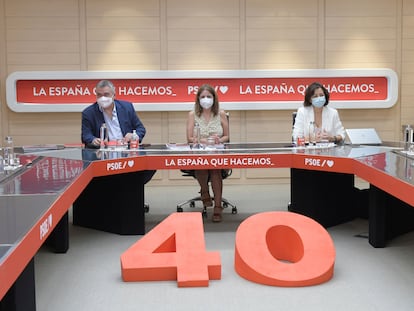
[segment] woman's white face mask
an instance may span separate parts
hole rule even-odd
[[[320,97],[316,97],[311,99],[312,101],[312,105],[315,107],[320,108],[324,106],[326,102],[325,96],[318,96]]]
[[[212,107],[213,103],[214,103],[213,98],[209,97],[204,97],[200,99],[200,104],[204,109],[208,109]]]
[[[113,98],[112,97],[108,97],[102,96],[97,99],[97,101],[99,105],[102,109],[108,108],[112,103],[113,102]]]

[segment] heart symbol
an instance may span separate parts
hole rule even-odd
[[[133,167],[134,163],[134,160],[129,160],[128,162],[128,166],[131,167]]]
[[[220,86],[219,88],[222,94],[225,94],[228,90],[228,86]]]
[[[329,160],[326,162],[329,167],[332,167],[334,165],[334,161],[333,160]]]

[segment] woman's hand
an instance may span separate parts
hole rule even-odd
[[[320,139],[318,140],[328,140],[329,142],[329,133],[325,130],[323,129],[320,133]]]
[[[210,133],[210,137],[214,139],[214,143],[217,144],[221,143],[220,142],[220,138],[218,134],[216,133]]]

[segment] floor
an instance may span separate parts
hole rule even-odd
[[[271,184],[246,186],[230,185],[224,187],[224,196],[236,204],[239,211],[236,215],[225,209],[223,223],[211,223],[211,210],[204,222],[204,226],[207,251],[220,251],[222,266],[222,279],[211,281],[208,287],[188,288],[178,288],[175,281],[153,282],[123,282],[121,278],[120,255],[138,240],[141,236],[121,236],[70,225],[70,248],[67,254],[53,254],[44,246],[35,257],[37,310],[41,311],[126,310],[210,310],[285,310],[367,310],[414,310],[414,233],[409,233],[392,240],[386,248],[376,249],[370,246],[367,239],[367,220],[359,219],[327,229],[336,247],[336,256],[334,276],[330,281],[316,286],[293,288],[272,287],[253,283],[240,277],[234,269],[234,242],[236,230],[242,221],[253,214],[266,211],[285,210],[290,199],[289,184]],[[176,210],[176,204],[197,193],[197,188],[192,186],[151,187],[150,183],[146,190],[146,200],[150,205],[150,211],[146,216],[147,232]],[[201,211],[197,208],[190,211]]]

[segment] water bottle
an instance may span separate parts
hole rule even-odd
[[[197,149],[201,147],[200,141],[200,137],[201,133],[200,127],[198,123],[195,123],[194,127],[194,131],[193,136],[194,137],[193,148]]]
[[[13,166],[14,164],[14,149],[13,140],[11,136],[6,136],[5,140],[4,155],[4,164],[7,166]]]
[[[298,143],[297,145],[297,136],[293,134],[292,135],[292,147],[297,147]]]
[[[406,125],[404,128],[404,150],[407,151],[409,150],[410,146],[413,142],[413,129],[410,125]]]
[[[100,128],[100,133],[101,147],[104,147],[105,146],[105,142],[107,142],[108,138],[108,134],[107,130],[106,123],[103,123]]]
[[[3,174],[4,172],[4,161],[3,156],[0,155],[0,174]]]
[[[137,133],[136,134],[136,130],[133,130],[132,135],[130,141],[130,149],[137,149],[139,145],[139,137]]]
[[[315,126],[315,122],[313,121],[311,121],[309,125],[309,144],[312,145],[316,145],[316,139]]]
[[[297,139],[298,139],[297,135],[295,135],[293,134],[294,132],[296,117],[297,113],[295,112],[292,113],[292,147],[296,147],[298,145],[297,143]]]

